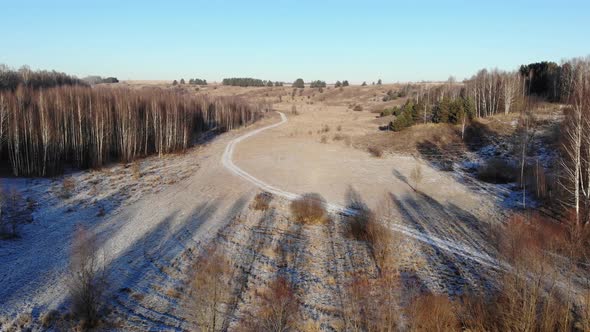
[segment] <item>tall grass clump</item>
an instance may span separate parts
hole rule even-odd
[[[211,98],[204,96],[192,96],[176,92],[151,89],[139,91],[121,88],[93,88],[81,86],[64,86],[45,89],[34,89],[21,86],[14,91],[0,91],[0,160],[9,162],[15,176],[46,176],[60,173],[66,164],[80,168],[99,167],[110,161],[130,162],[138,158],[152,154],[163,154],[186,150],[205,131],[214,129],[222,131],[229,130],[255,121],[259,117],[258,107],[249,105],[237,98]]]

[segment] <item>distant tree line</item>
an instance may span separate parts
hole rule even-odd
[[[163,154],[186,149],[205,131],[210,129],[227,130],[249,123],[257,119],[261,106],[249,104],[237,98],[210,98],[201,95],[197,96],[183,95],[176,92],[151,89],[139,91],[129,89],[93,88],[82,86],[66,86],[41,89],[21,86],[14,91],[0,91],[0,165],[10,166],[15,176],[43,176],[61,173],[65,165],[83,168],[88,167],[99,167],[110,161],[129,161],[152,154]]]
[[[115,77],[109,77],[103,78],[100,76],[89,76],[82,79],[89,84],[93,85],[105,83],[117,83],[120,81]]]
[[[84,86],[88,85],[86,82],[73,76],[64,73],[53,71],[40,70],[36,71],[31,70],[28,66],[24,66],[17,70],[14,70],[0,63],[0,91],[15,91],[20,86],[36,89],[67,85],[80,85]]]
[[[326,86],[326,82],[324,81],[318,80],[310,82],[310,87],[313,88],[325,88]]]
[[[263,87],[282,86],[282,83],[278,82],[273,82],[269,80],[265,80],[250,78],[226,78],[222,80],[222,84],[225,85],[232,86],[249,87],[253,86],[254,87]]]
[[[207,85],[207,81],[203,79],[196,78],[194,79],[189,79],[189,84],[192,85]]]

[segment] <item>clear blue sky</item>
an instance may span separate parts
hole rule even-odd
[[[348,79],[353,82],[373,81],[380,77],[386,82],[428,80],[444,80],[451,74],[461,80],[483,67],[513,69],[522,63],[545,60],[559,61],[564,58],[590,55],[590,1],[485,1],[474,0],[468,1],[336,1],[326,0],[304,1],[125,1],[0,0],[0,62],[16,68],[26,63],[35,69],[54,69],[81,76],[93,74],[129,79],[172,79],[198,77],[213,81],[235,76],[290,81],[302,76],[306,81],[317,79],[329,81]]]

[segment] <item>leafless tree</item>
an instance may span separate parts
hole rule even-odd
[[[214,248],[208,248],[195,265],[195,273],[191,285],[190,293],[187,300],[187,306],[190,311],[193,322],[201,331],[213,332],[218,331],[222,328],[225,317],[225,313],[224,309],[230,299],[231,293],[231,279],[232,267],[231,263],[224,255]]]
[[[572,208],[575,212],[576,223],[587,223],[590,221],[588,215],[588,206],[590,203],[590,137],[590,93],[590,61],[581,61],[576,63],[573,69],[574,81],[572,86],[573,90],[571,94],[570,108],[567,114],[564,123],[564,128],[563,157],[561,163],[563,172],[563,176],[560,182],[568,196],[565,202],[567,206]]]
[[[507,114],[510,112],[517,96],[517,92],[519,87],[519,74],[516,72],[509,72],[501,74],[501,83],[503,95],[504,113]]]
[[[111,158],[128,162],[153,153],[162,154],[185,150],[206,130],[229,130],[255,121],[260,115],[261,105],[251,105],[235,97],[211,98],[204,96],[183,95],[177,92],[156,90],[136,91],[128,89],[94,88],[79,86],[60,87],[38,90],[22,86],[13,91],[0,91],[0,153],[8,155],[14,175],[48,175],[59,173],[66,162],[78,167],[100,167]]]

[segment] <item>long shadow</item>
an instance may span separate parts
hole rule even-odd
[[[19,238],[6,242],[0,239],[0,302],[6,306],[0,306],[0,311],[17,309],[19,308],[11,308],[11,304],[18,305],[25,298],[35,294],[41,286],[53,281],[47,278],[53,276],[60,277],[67,269],[69,253],[71,247],[72,237],[75,227],[79,224],[91,230],[97,227],[97,223],[100,219],[96,217],[97,212],[95,208],[84,208],[71,210],[71,208],[60,203],[49,190],[53,185],[51,180],[45,179],[17,179],[16,183],[19,188],[27,188],[22,191],[23,199],[34,196],[29,191],[37,191],[44,194],[34,199],[41,200],[42,207],[33,208],[28,213],[32,213],[32,219],[18,228]],[[109,201],[113,198],[109,196],[102,199],[98,202],[105,200]]]
[[[369,219],[375,216],[363,199],[360,193],[351,186],[349,186],[345,195],[346,208],[356,210],[358,214],[350,217],[348,222],[355,222],[356,217],[362,223],[367,221]],[[368,262],[366,259],[355,259],[354,255],[359,251],[354,249],[352,246],[354,242],[352,241],[346,241],[348,248],[351,253],[351,262],[365,262],[365,265],[361,267],[367,274],[374,274],[374,276],[380,275],[381,270],[377,262],[373,246],[368,241],[362,241],[363,246],[371,258]],[[370,268],[368,263],[372,261],[372,265]]]
[[[429,266],[437,273],[434,286],[440,291],[445,291],[451,294],[461,294],[465,288],[470,288],[479,287],[480,283],[487,285],[488,281],[486,276],[480,265],[463,257],[450,252],[439,249],[438,247],[430,244],[425,243],[421,245],[426,247],[427,251],[424,255]],[[397,198],[394,194],[390,194],[390,198],[394,205],[400,213],[404,222],[414,229],[423,234],[445,239],[449,239],[448,228],[446,218],[456,218],[445,211],[443,206],[431,198],[426,200],[420,193],[416,198],[407,196],[402,199]],[[429,214],[436,213],[441,210],[441,215],[446,217],[438,220],[433,220],[429,218]],[[461,230],[458,241],[468,239],[473,236]],[[457,227],[453,224],[452,230],[457,233]]]
[[[218,202],[206,202],[196,206],[186,218],[180,219],[179,210],[172,213],[162,220],[154,227],[140,237],[109,263],[106,268],[110,275],[109,284],[109,295],[117,306],[127,318],[131,317],[136,320],[142,321],[144,325],[151,326],[155,325],[168,330],[181,331],[186,323],[183,318],[173,315],[172,311],[180,305],[177,299],[164,296],[153,286],[158,286],[158,282],[168,281],[173,284],[177,284],[181,282],[169,274],[170,267],[167,263],[172,261],[184,253],[188,247],[192,249],[199,246],[199,240],[206,241],[205,237],[210,234],[198,234],[201,238],[195,239],[195,235],[208,223],[215,214],[219,206]],[[158,298],[161,306],[159,310],[146,306],[130,297],[135,294],[139,294]],[[227,215],[221,218],[227,220],[237,211],[247,204],[245,199],[239,199],[230,209]],[[68,300],[61,305],[67,306]]]

